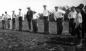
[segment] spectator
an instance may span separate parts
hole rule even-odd
[[[43,12],[44,22],[44,33],[47,34],[49,33],[49,12],[46,7],[48,6],[44,5],[43,8],[44,8]]]
[[[33,32],[36,33],[37,33],[38,29],[37,18],[38,20],[39,16],[38,13],[34,12],[33,19],[32,20],[33,28]]]
[[[75,24],[74,20],[76,19],[76,15],[77,13],[74,7],[70,9],[72,10],[71,11],[68,16],[69,20],[69,32],[72,36],[76,35],[74,33]]]
[[[3,13],[2,16],[2,29],[5,29],[6,28],[5,21],[5,17]]]
[[[62,34],[63,26],[62,26],[63,14],[61,10],[60,12],[57,6],[55,7],[55,11],[53,12],[55,21],[57,22],[57,34],[60,35]]]
[[[31,32],[31,24],[33,16],[33,11],[29,8],[31,7],[26,8],[28,9],[26,16],[28,24],[29,29]]]
[[[84,8],[84,4],[80,4],[77,8],[81,10],[80,11],[82,16],[82,22],[83,20],[82,25],[82,32],[81,36],[82,36],[80,43],[81,44],[76,45],[80,47],[82,46],[84,42],[83,43],[84,39],[84,36],[86,32],[86,26],[85,28],[86,24],[86,19],[85,21],[86,17],[86,14],[83,9]]]
[[[15,11],[12,11],[12,28],[14,31],[15,27],[15,22],[16,16]]]
[[[12,29],[11,26],[12,28],[11,23],[12,25],[11,21],[12,17],[10,15],[9,16],[7,12],[5,12],[5,16],[7,20],[6,25],[7,23],[7,29]]]
[[[75,34],[77,34],[79,40],[80,38],[81,40],[81,36],[82,26],[82,16],[79,9],[77,9],[77,15],[75,16],[77,16],[75,20],[76,25],[75,28],[75,32],[74,30]]]
[[[22,31],[22,19],[23,21],[22,17],[23,19],[22,9],[19,9],[18,19],[19,17],[18,22],[19,20],[19,31]]]

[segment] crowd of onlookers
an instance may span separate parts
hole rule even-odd
[[[6,10],[4,15],[3,13],[2,16],[2,28],[5,29],[10,29],[15,30],[16,28],[15,29],[16,23],[15,25],[16,19],[17,18],[18,18],[19,26],[19,31],[22,31],[22,26],[23,28],[22,24],[23,20],[26,20],[27,19],[29,30],[31,30],[31,27],[33,27],[33,32],[36,33],[37,33],[38,29],[38,26],[37,19],[40,19],[42,17],[43,18],[44,28],[44,32],[45,34],[49,34],[49,21],[53,19],[53,21],[55,21],[57,25],[57,34],[60,35],[62,34],[63,27],[62,23],[63,21],[68,22],[69,22],[69,33],[73,36],[77,35],[77,38],[81,40],[82,39],[84,39],[84,36],[86,31],[84,30],[86,30],[85,25],[86,27],[86,19],[85,21],[86,17],[85,19],[86,15],[86,6],[83,5],[85,4],[80,4],[80,5],[76,7],[74,6],[70,8],[62,10],[61,8],[60,10],[58,6],[55,6],[55,8],[53,12],[51,12],[48,10],[46,5],[43,6],[44,9],[42,15],[34,11],[33,12],[29,6],[27,9],[28,10],[27,12],[24,17],[24,14],[22,14],[22,9],[19,9],[19,12],[17,16],[14,10],[12,11],[12,15],[9,15]],[[32,26],[31,25],[32,22]]]

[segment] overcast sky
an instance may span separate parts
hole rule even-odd
[[[1,5],[0,10],[0,14],[4,13],[4,11],[8,11],[8,13],[11,13],[12,10],[15,10],[18,14],[18,9],[21,8],[22,8],[24,13],[28,10],[26,9],[29,5],[30,6],[32,10],[39,12],[42,12],[43,7],[41,6],[46,5],[47,5],[48,9],[53,9],[55,5],[56,6],[64,6],[68,5],[69,6],[74,6],[72,5],[76,6],[80,4],[80,3],[84,3],[86,6],[86,0],[1,0],[0,3],[0,7]]]

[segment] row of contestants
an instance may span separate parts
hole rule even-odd
[[[6,26],[7,23],[7,28],[10,29],[15,29],[15,23],[16,21],[15,20],[18,16],[19,27],[19,31],[22,31],[22,23],[24,19],[24,17],[21,11],[21,9],[19,9],[19,13],[20,14],[16,15],[14,10],[12,16],[8,15],[6,11],[4,16],[4,14],[2,14],[2,19],[3,17],[2,22],[3,30]],[[70,13],[68,15],[69,21],[70,19],[69,24],[69,31],[73,36],[73,33],[75,29],[73,28],[75,28],[75,24],[78,22],[77,26],[79,23],[82,23],[82,16],[79,10],[79,9],[72,8]],[[31,30],[31,21],[33,25],[33,31],[36,32],[38,31],[37,23],[37,19],[40,17],[39,14],[33,12],[35,11],[33,11],[29,8],[31,7],[27,8],[28,9],[27,13],[25,17],[27,19],[29,30]],[[54,20],[56,21],[57,25],[57,34],[62,34],[63,27],[62,23],[64,19],[64,16],[65,12],[63,11],[59,11],[58,7],[55,7],[55,9],[52,13],[54,14]],[[44,24],[44,33],[49,33],[49,17],[50,13],[48,9],[47,11],[46,5],[43,6],[44,10],[43,12]],[[74,21],[77,19],[75,18],[80,19],[78,21]],[[6,25],[5,23],[6,21]],[[79,17],[80,18],[78,18],[78,17]],[[35,20],[35,21],[34,22],[34,20]]]

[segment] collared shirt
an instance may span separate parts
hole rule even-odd
[[[10,15],[6,14],[5,13],[5,18],[9,19],[13,19],[12,18]]]
[[[5,16],[3,15],[1,20],[5,20]]]
[[[19,12],[18,16],[21,17],[23,17],[23,13],[19,11]]]
[[[76,19],[77,23],[82,23],[82,17],[81,13],[78,13]]]
[[[75,11],[73,12],[71,11],[68,16],[69,19],[74,18],[75,20],[77,12]]]
[[[24,20],[24,16],[22,12],[20,10],[18,16],[18,17],[22,17],[23,19],[21,20]]]
[[[16,14],[12,14],[12,18],[16,18]]]
[[[33,16],[33,20],[40,18],[39,17],[38,13],[35,13]]]
[[[66,12],[62,11],[64,12],[57,10],[59,11],[55,11],[53,12],[55,21],[57,18],[63,18],[64,16],[62,15]]]
[[[43,16],[49,16],[49,11],[48,10],[44,10],[43,12]]]

